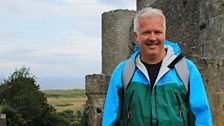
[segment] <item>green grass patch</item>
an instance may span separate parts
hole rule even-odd
[[[64,103],[66,104],[60,104],[54,105],[58,107],[70,106],[74,104]]]
[[[87,98],[85,94],[85,89],[75,89],[71,90],[44,90],[43,92],[46,94],[48,102],[50,105],[54,106],[55,109],[59,112],[65,111],[68,110],[76,111],[80,111],[82,112],[84,108],[84,106],[86,102]]]
[[[70,90],[45,90],[43,91],[46,95],[48,98],[55,98],[62,97],[69,98],[73,98],[86,97],[85,93],[85,89],[74,89]]]

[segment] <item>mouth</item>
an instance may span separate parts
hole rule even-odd
[[[152,41],[147,41],[146,44],[148,46],[156,46],[160,44],[158,41],[150,42]]]

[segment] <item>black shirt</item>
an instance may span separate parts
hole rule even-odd
[[[148,72],[148,75],[150,79],[151,89],[153,87],[159,72],[162,62],[161,60],[159,63],[155,64],[148,64],[142,61],[142,62],[145,66]]]

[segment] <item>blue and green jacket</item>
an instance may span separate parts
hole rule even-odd
[[[203,83],[202,78],[198,70],[194,64],[190,60],[186,59],[185,60],[190,73],[189,84],[189,90],[187,90],[174,69],[170,69],[168,66],[180,53],[180,49],[177,43],[172,43],[166,40],[165,42],[165,46],[167,53],[163,60],[159,73],[155,82],[154,87],[151,87],[150,80],[148,76],[147,70],[143,64],[140,60],[139,48],[138,45],[131,57],[135,62],[137,66],[131,81],[127,88],[125,92],[122,92],[123,85],[122,82],[122,72],[127,61],[128,60],[123,61],[117,66],[112,75],[108,89],[105,103],[104,107],[103,122],[103,126],[114,126],[116,122],[124,126],[192,126],[212,126],[212,121],[210,109],[205,89]]]

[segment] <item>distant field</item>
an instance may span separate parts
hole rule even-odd
[[[76,111],[78,110],[83,111],[85,103],[86,103],[87,98],[85,94],[85,89],[74,89],[72,90],[46,90],[42,91],[46,94],[49,104],[50,104],[55,107],[58,112],[60,112],[66,110],[72,110]]]

